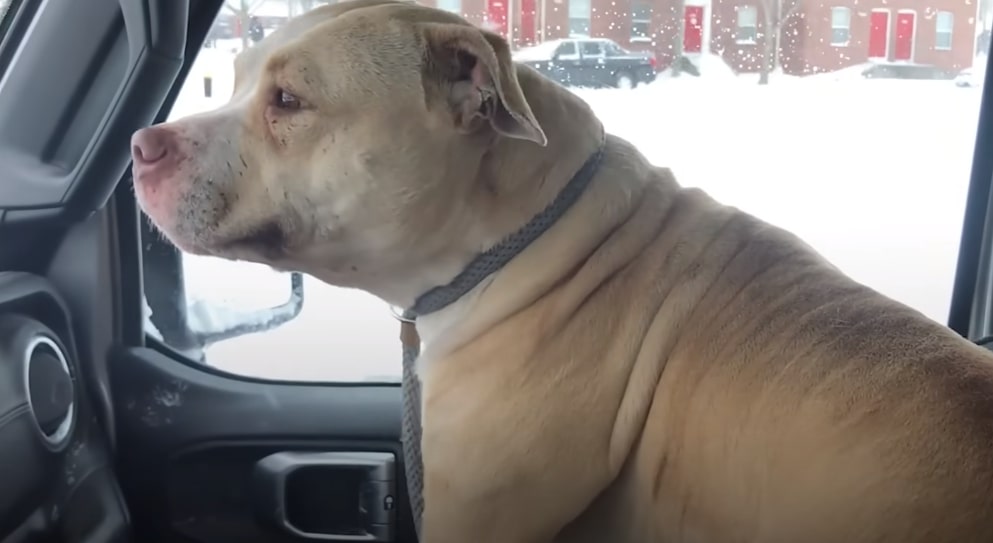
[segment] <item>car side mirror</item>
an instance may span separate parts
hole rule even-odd
[[[186,357],[204,363],[206,348],[215,343],[248,334],[264,332],[280,327],[298,317],[302,310],[304,302],[303,274],[295,272],[289,274],[288,296],[284,302],[268,307],[246,309],[239,308],[209,300],[197,299],[186,303],[185,296],[176,296],[166,305],[166,300],[159,298],[155,305],[156,298],[147,291],[144,311],[145,332]]]
[[[298,272],[276,272],[264,266],[186,256],[153,229],[149,220],[140,220],[142,248],[142,280],[144,287],[143,328],[146,335],[194,360],[204,362],[204,350],[214,343],[236,337],[275,329],[298,317],[304,305],[304,276]],[[231,300],[244,303],[239,307],[231,304]],[[231,281],[230,277],[239,277],[240,281]]]
[[[248,334],[262,332],[276,328],[296,318],[303,308],[304,297],[303,276],[298,272],[290,272],[289,277],[289,290],[288,299],[282,303],[271,307],[251,310],[243,310],[201,300],[192,301],[187,308],[187,326],[197,346],[201,349],[220,341]]]

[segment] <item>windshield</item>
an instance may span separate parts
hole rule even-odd
[[[933,0],[927,12],[917,10],[916,0],[835,0],[834,5],[799,0],[687,3],[674,13],[663,0],[637,0],[623,4],[608,0],[568,0],[564,2],[481,2],[465,0],[423,0],[454,12],[508,40],[516,58],[550,60],[558,45],[588,38],[605,38],[648,58],[577,57],[540,66],[543,75],[586,101],[609,132],[630,142],[654,165],[671,168],[681,185],[700,188],[719,200],[793,232],[851,277],[943,323],[947,320],[972,159],[983,77],[955,77],[963,68],[984,67],[992,14],[976,17],[976,5],[958,0]],[[383,302],[365,292],[329,286],[314,277],[305,278],[306,299],[299,317],[276,329],[222,341],[208,347],[205,363],[228,371],[272,379],[348,381],[395,380],[400,376],[398,324]],[[232,94],[234,54],[262,40],[292,16],[325,2],[290,0],[228,0],[193,68],[169,117],[176,118],[222,106]],[[192,308],[204,300],[258,307],[273,305],[286,299],[287,279],[264,266],[184,254],[185,283]],[[765,29],[767,9],[773,9],[772,27]]]

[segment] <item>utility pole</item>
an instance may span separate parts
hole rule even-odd
[[[515,4],[515,0],[506,0],[507,4],[507,34],[506,38],[511,49],[512,50],[516,49],[514,42],[514,23],[515,19],[514,14]]]
[[[674,78],[680,76],[682,69],[682,64],[684,53],[686,5],[685,0],[681,0],[675,3],[676,15],[672,19],[676,21],[677,29],[674,43],[672,48],[673,52],[673,61],[671,67],[671,74]]]
[[[539,32],[538,34],[539,38],[539,42],[547,41],[546,24],[546,18],[547,0],[539,0]]]

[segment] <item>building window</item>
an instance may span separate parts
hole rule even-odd
[[[935,49],[940,50],[952,50],[952,40],[954,16],[952,12],[944,11],[939,11],[936,16],[936,26]]]
[[[462,4],[461,0],[436,0],[436,7],[440,9],[461,15],[462,8]]]
[[[635,0],[632,4],[632,11],[631,15],[632,19],[631,30],[631,41],[651,41],[652,8],[650,4],[640,0]]]
[[[831,10],[831,45],[838,46],[845,46],[850,43],[851,9],[847,7],[833,7]]]
[[[736,10],[737,24],[735,38],[738,43],[746,44],[753,44],[757,42],[757,8],[754,6],[737,6]]]
[[[591,0],[569,0],[568,12],[569,20],[569,33],[570,37],[590,37],[591,15]]]

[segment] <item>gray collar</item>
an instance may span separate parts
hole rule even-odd
[[[412,322],[419,316],[436,312],[455,302],[480,284],[488,277],[502,268],[537,239],[565,214],[584,192],[599,167],[604,151],[606,134],[604,133],[596,150],[584,163],[553,201],[521,228],[476,257],[448,284],[432,288],[417,298],[413,306],[405,310],[397,317],[404,321]]]
[[[601,134],[601,141],[596,150],[550,204],[520,229],[476,257],[448,284],[431,289],[417,298],[413,306],[396,317],[402,321],[400,338],[403,348],[401,441],[403,446],[404,468],[409,500],[416,531],[420,538],[424,506],[423,491],[423,464],[421,454],[421,387],[415,370],[421,343],[414,324],[416,318],[442,309],[459,299],[505,265],[538,238],[570,209],[582,194],[598,169],[604,150],[606,134]]]

